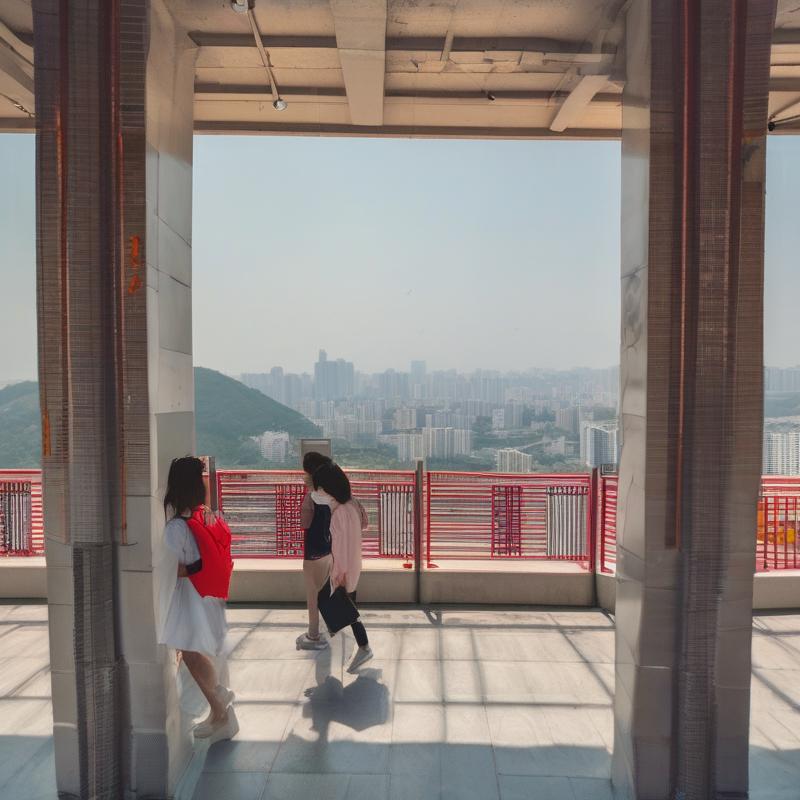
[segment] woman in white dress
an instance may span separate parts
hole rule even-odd
[[[238,723],[232,704],[235,695],[220,683],[213,659],[222,653],[227,630],[225,614],[225,601],[219,598],[200,596],[189,577],[202,568],[199,548],[186,520],[206,501],[206,487],[203,477],[203,463],[199,458],[186,457],[172,460],[164,503],[166,520],[158,569],[158,605],[159,611],[158,642],[179,651],[183,662],[210,705],[209,717],[194,728],[195,737],[213,742],[232,738],[238,731]]]

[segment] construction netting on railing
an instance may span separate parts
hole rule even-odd
[[[44,547],[41,471],[37,470],[1,470],[0,475],[0,556],[18,555],[23,556],[44,555]]]
[[[588,562],[591,550],[591,475],[586,473],[566,475],[428,472],[426,487],[427,560],[430,564],[447,559],[546,559]]]
[[[236,557],[303,557],[303,532],[300,522],[300,508],[305,492],[301,471],[242,471],[218,470],[217,481],[220,507],[231,529],[234,541],[233,550]],[[415,536],[414,524],[415,473],[402,471],[377,471],[347,470],[354,495],[368,512],[369,526],[362,538],[364,556],[375,558],[392,558],[408,560],[413,557]]]

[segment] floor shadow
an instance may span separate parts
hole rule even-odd
[[[323,682],[307,692],[308,701],[303,710],[303,716],[312,718],[312,728],[319,732],[320,740],[327,740],[327,732],[331,723],[335,722],[360,732],[383,724],[388,720],[390,712],[390,701],[388,688],[379,681],[382,676],[381,670],[364,670],[353,682],[344,687],[340,680],[329,675]]]

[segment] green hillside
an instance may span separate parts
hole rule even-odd
[[[293,438],[320,436],[319,429],[299,413],[220,373],[204,368],[195,368],[195,392],[197,445],[198,453],[216,455],[218,466],[267,467],[255,445],[249,438],[268,430],[288,432]],[[38,383],[24,382],[0,389],[0,468],[39,467],[41,442]]]
[[[0,389],[0,468],[15,468],[38,467],[40,463],[41,435],[38,383],[27,381]]]
[[[198,453],[216,455],[218,466],[265,466],[254,443],[248,437],[260,434],[267,430],[288,432],[293,438],[320,436],[320,430],[302,415],[255,390],[218,372],[204,368],[195,368],[195,404]]]

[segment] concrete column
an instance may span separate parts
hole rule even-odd
[[[65,795],[108,797],[167,797],[171,792],[190,754],[188,721],[181,717],[176,695],[173,658],[155,643],[153,557],[163,526],[161,500],[170,458],[194,451],[191,337],[191,213],[194,47],[184,32],[177,29],[162,0],[75,0],[35,0],[37,159],[37,291],[46,542],[57,786]]]
[[[627,80],[623,105],[621,403],[623,442],[619,479],[618,558],[614,781],[621,796],[659,800],[747,797],[751,618],[757,495],[761,470],[764,169],[770,44],[775,14],[775,0],[691,0],[683,4],[635,0],[627,15]]]

